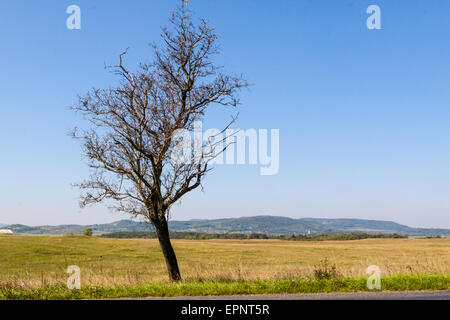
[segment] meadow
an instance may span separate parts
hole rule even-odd
[[[173,284],[167,281],[166,267],[157,241],[152,239],[113,239],[78,236],[0,236],[0,299],[38,298],[42,299],[157,296],[225,294],[286,293],[344,291],[366,290],[367,266],[378,265],[381,270],[383,290],[450,290],[450,239],[369,239],[350,241],[325,241],[305,242],[274,240],[174,240],[173,244],[177,254],[184,282]],[[65,286],[68,276],[66,270],[69,265],[78,265],[81,270],[82,290],[68,291]]]

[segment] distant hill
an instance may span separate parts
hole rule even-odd
[[[186,231],[208,233],[242,233],[246,234],[253,233],[278,234],[290,235],[295,234],[305,234],[309,233],[312,235],[322,234],[345,233],[359,232],[366,233],[377,233],[390,234],[395,233],[412,236],[426,236],[435,235],[450,236],[450,229],[435,229],[413,228],[388,221],[384,221],[353,219],[326,219],[310,218],[294,219],[285,217],[265,216],[256,216],[254,217],[246,217],[234,219],[203,220],[187,221],[173,221],[170,225],[172,231]]]
[[[116,232],[141,232],[154,230],[150,225],[129,220],[123,220],[107,224],[81,225],[70,225],[48,226],[42,226],[32,227],[24,225],[10,225],[6,227],[18,234],[45,235],[52,235],[71,234],[78,235],[83,234],[86,228],[91,228],[97,234]]]
[[[169,226],[172,232],[223,233],[259,234],[276,235],[291,235],[308,234],[312,235],[325,234],[353,233],[388,234],[396,233],[401,235],[416,236],[450,236],[450,229],[437,229],[413,228],[393,222],[385,221],[354,219],[328,219],[308,218],[294,219],[285,217],[265,216],[255,216],[253,217],[234,218],[226,219],[178,221],[170,221]],[[92,228],[95,235],[116,232],[140,232],[153,231],[153,227],[147,224],[128,220],[122,220],[113,223],[90,225],[68,225],[31,227],[23,225],[16,225],[4,226],[17,234],[47,235],[72,234],[77,235],[82,234],[86,228]]]

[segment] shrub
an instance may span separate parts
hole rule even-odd
[[[314,269],[314,277],[319,280],[328,279],[337,279],[340,277],[339,273],[335,264],[330,264],[328,260],[329,259],[325,259],[320,262],[320,264],[315,266]]]

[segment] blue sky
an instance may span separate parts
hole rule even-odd
[[[189,5],[199,17],[207,18],[220,36],[222,54],[216,60],[228,70],[244,74],[253,85],[243,93],[238,128],[280,129],[280,173],[274,176],[259,176],[259,166],[218,166],[205,180],[204,191],[196,190],[172,210],[173,219],[238,217],[265,214],[295,217],[355,218],[391,220],[413,226],[450,228],[450,4],[447,0],[401,1],[324,1],[241,1],[191,0]],[[150,61],[152,52],[148,44],[159,40],[160,27],[165,23],[179,1],[39,0],[5,0],[0,3],[0,107],[0,147],[3,155],[0,159],[0,223],[20,223],[32,225],[70,223],[99,223],[112,221],[125,217],[111,212],[102,206],[81,210],[77,207],[79,191],[69,185],[88,176],[88,170],[81,157],[79,144],[65,134],[80,122],[80,118],[67,109],[75,102],[77,93],[83,94],[92,87],[105,87],[116,79],[104,70],[104,64],[114,64],[120,51],[130,46],[127,62],[132,68],[140,61]],[[73,3],[81,7],[82,30],[66,29],[66,8]],[[371,3],[381,7],[382,30],[366,29],[366,9]],[[228,120],[228,113],[216,109],[207,123],[214,127]]]

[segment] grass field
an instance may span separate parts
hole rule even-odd
[[[170,284],[167,280],[165,265],[157,240],[106,239],[75,236],[0,236],[0,298],[61,298],[137,296],[148,296],[261,293],[291,293],[365,290],[366,269],[370,264],[381,267],[383,290],[431,289],[435,290],[450,289],[450,239],[372,239],[353,241],[297,242],[273,240],[210,240],[206,241],[184,240],[174,240],[173,244],[178,256],[182,274],[185,280],[178,284]],[[70,292],[64,286],[68,277],[65,269],[70,265],[78,265],[81,269],[82,291]],[[317,277],[322,270],[326,277]]]

